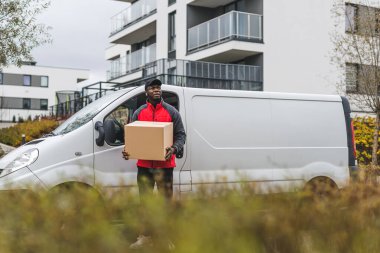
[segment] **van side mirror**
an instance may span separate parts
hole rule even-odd
[[[103,126],[105,134],[105,141],[109,144],[113,144],[115,143],[117,139],[116,132],[116,127],[114,121],[110,119],[106,119],[104,122]]]
[[[105,137],[105,133],[102,122],[98,121],[95,124],[95,131],[96,129],[99,133],[98,139],[97,137],[96,141],[96,143],[98,146],[102,146],[104,145]]]

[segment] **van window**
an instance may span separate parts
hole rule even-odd
[[[106,136],[105,140],[109,145],[113,146],[124,145],[124,125],[131,123],[132,118],[133,114],[138,108],[146,103],[146,97],[145,93],[141,93],[141,94],[129,99],[119,106],[104,118],[104,125],[106,125],[112,129],[112,134]],[[179,106],[178,96],[172,92],[163,91],[162,96],[165,102],[173,106],[178,110]]]
[[[73,115],[58,127],[52,132],[53,135],[57,135],[66,134],[78,128],[92,120],[92,118],[96,115],[115,100],[131,90],[133,88],[128,88],[130,89],[125,89],[116,91],[101,98],[91,103],[83,108]]]

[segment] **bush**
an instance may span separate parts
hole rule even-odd
[[[334,252],[338,253],[371,252],[380,252],[380,245],[377,240],[380,230],[379,222],[380,216],[380,188],[372,185],[354,185],[343,191],[333,199],[310,198],[308,194],[302,192],[291,194],[259,196],[252,193],[250,187],[242,187],[240,192],[223,189],[208,191],[200,191],[190,198],[184,197],[172,203],[166,202],[156,196],[145,202],[144,213],[154,214],[145,216],[144,223],[148,225],[154,240],[154,246],[136,252],[168,252],[167,245],[168,240],[172,241],[176,247],[175,252],[184,253],[278,252],[291,253]],[[131,252],[128,247],[138,235],[142,224],[141,213],[138,197],[127,190],[114,191],[106,197],[107,215],[104,215],[103,208],[91,191],[81,188],[71,188],[71,196],[60,201],[57,195],[44,192],[17,194],[13,192],[0,192],[0,200],[2,204],[0,211],[1,235],[0,252],[66,252],[98,253],[109,252]]]
[[[357,117],[353,119],[354,130],[355,136],[355,141],[357,152],[357,159],[360,164],[367,164],[371,163],[372,157],[372,152],[373,140],[375,125],[375,119],[371,117]],[[380,160],[380,151],[377,152],[379,162]]]
[[[57,121],[49,119],[46,119],[38,121],[28,121],[20,123],[14,126],[8,128],[0,129],[0,142],[8,145],[16,147],[21,145],[22,138],[22,134],[26,134],[25,135],[26,142],[39,138],[43,135],[48,133],[55,129],[58,125]]]

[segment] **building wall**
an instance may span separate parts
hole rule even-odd
[[[259,56],[251,56],[247,58],[242,57],[246,64],[260,64],[263,68],[264,91],[309,93],[336,94],[340,92],[337,86],[344,78],[344,74],[330,59],[333,46],[330,36],[335,33],[344,33],[344,15],[339,26],[334,27],[335,21],[331,10],[335,1],[327,0],[264,0],[260,1],[245,0],[245,8],[254,13],[263,14],[263,43],[235,43],[239,45],[238,51],[252,52]],[[209,57],[209,53],[215,51],[215,47],[197,52],[197,56],[187,53],[187,29],[206,20],[220,15],[220,8],[205,8],[186,5],[192,1],[178,1],[169,7],[167,0],[158,0],[157,15],[157,32],[156,36],[157,44],[157,59],[168,58],[168,14],[176,10],[176,59],[196,60]]]
[[[265,47],[264,56],[264,91],[292,92],[333,94],[337,92],[336,85],[339,77],[338,70],[330,61],[330,54],[333,47],[330,36],[334,29],[331,11],[333,1],[327,0],[294,0],[290,2],[285,0],[269,0],[264,2],[264,43]]]
[[[56,104],[56,91],[70,90],[73,91],[78,89],[78,79],[85,80],[89,78],[89,71],[87,70],[61,68],[24,65],[20,68],[13,66],[7,68],[3,68],[2,73],[4,73],[4,79],[3,84],[0,84],[0,97],[26,98],[43,99],[48,99],[48,107]],[[0,121],[12,121],[13,117],[26,119],[29,115],[33,118],[37,115],[43,115],[48,114],[48,110],[30,110],[0,109]],[[23,86],[23,75],[32,75],[32,86]],[[47,87],[40,87],[40,82],[41,76],[48,76],[49,82]]]

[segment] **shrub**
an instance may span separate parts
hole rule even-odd
[[[21,145],[21,139],[22,134],[26,134],[25,135],[26,142],[39,138],[43,135],[48,133],[55,129],[58,125],[57,121],[49,119],[45,119],[40,121],[28,121],[20,123],[14,126],[8,128],[0,129],[0,142],[15,147]]]
[[[155,245],[136,252],[168,252],[167,245],[168,240],[172,241],[176,247],[175,252],[180,253],[215,252],[219,253],[280,252],[302,253],[323,252],[349,253],[354,252],[380,252],[380,245],[377,240],[380,230],[379,222],[380,214],[380,188],[372,185],[354,185],[343,191],[333,199],[324,199],[312,198],[306,193],[260,196],[253,194],[249,187],[242,187],[242,191],[225,190],[200,191],[190,198],[184,197],[172,203],[166,202],[156,196],[146,201],[143,210],[146,215],[143,220],[138,197],[127,190],[114,191],[106,197],[107,215],[104,215],[103,208],[91,191],[79,188],[68,189],[61,201],[59,195],[42,192],[31,193],[25,192],[19,194],[11,191],[0,195],[2,206],[0,210],[0,219],[2,236],[0,244],[0,252],[68,252],[98,253],[109,252],[131,252],[128,247],[135,239],[141,229],[142,219],[149,227]]]
[[[353,119],[354,130],[355,136],[355,141],[357,152],[357,159],[360,164],[369,164],[372,159],[372,150],[373,140],[375,125],[375,119],[371,117],[357,117]],[[377,152],[379,162],[380,160],[380,151]]]

